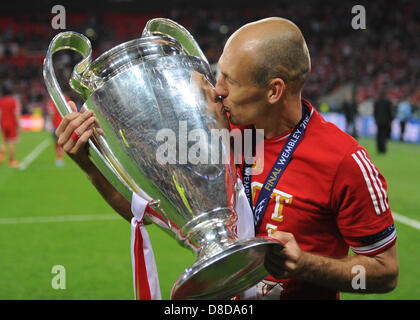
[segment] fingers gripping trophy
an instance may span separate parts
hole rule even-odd
[[[145,213],[145,218],[169,230],[172,235],[195,252],[196,262],[184,271],[175,283],[171,295],[171,299],[228,299],[248,289],[267,276],[263,260],[268,247],[282,244],[256,237],[238,238],[235,227],[241,212],[234,209],[238,207],[240,185],[228,150],[223,143],[216,145],[205,139],[200,144],[200,150],[206,154],[217,154],[226,161],[198,161],[185,156],[194,145],[193,141],[167,138],[163,144],[158,136],[169,130],[181,136],[181,131],[187,137],[198,132],[208,134],[218,127],[216,117],[210,110],[222,106],[212,95],[215,81],[206,58],[194,39],[186,29],[171,20],[159,18],[148,21],[141,37],[124,43],[113,48],[91,61],[91,44],[84,35],[74,32],[64,32],[57,35],[50,44],[44,63],[44,78],[49,94],[63,117],[73,111],[64,96],[56,79],[51,58],[57,51],[70,49],[79,52],[83,58],[75,67],[70,82],[71,87],[84,99],[83,110],[92,110],[98,120],[92,137],[89,141],[89,157],[110,183],[129,201],[136,195],[144,199],[151,209]]]

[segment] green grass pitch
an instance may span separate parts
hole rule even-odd
[[[17,159],[22,160],[43,141],[50,141],[49,145],[25,170],[11,169],[4,165],[0,167],[0,299],[133,299],[132,276],[130,250],[130,225],[116,214],[114,219],[112,210],[99,195],[78,167],[65,156],[65,167],[56,167],[52,136],[46,132],[29,133],[23,132],[17,148]],[[420,183],[420,145],[390,142],[388,155],[377,155],[373,139],[361,139],[360,143],[367,148],[374,162],[387,179],[389,197],[392,210],[412,219],[420,220],[419,206]],[[343,293],[341,299],[420,299],[420,269],[416,266],[420,260],[420,230],[396,222],[398,237],[398,251],[400,263],[400,277],[398,286],[392,293],[378,295],[354,294]],[[148,230],[152,241],[158,268],[163,299],[168,299],[174,282],[183,271],[194,262],[193,253],[181,247],[168,235],[154,226],[149,226]],[[66,289],[53,289],[52,282],[54,275],[51,268],[56,265],[64,266],[66,273]],[[100,218],[84,221],[57,221],[57,217],[67,217],[87,216]],[[54,221],[25,220],[20,218],[50,218]]]

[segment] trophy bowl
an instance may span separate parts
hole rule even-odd
[[[44,78],[49,94],[63,117],[71,112],[55,76],[51,58],[55,52],[68,49],[79,52],[83,58],[75,67],[69,84],[85,100],[82,109],[92,110],[99,121],[89,142],[91,160],[115,188],[130,202],[134,192],[147,200],[153,208],[162,218],[174,237],[195,252],[196,262],[181,275],[173,286],[171,299],[229,299],[251,287],[268,275],[264,265],[264,257],[268,247],[282,244],[260,238],[238,239],[235,226],[238,217],[235,207],[238,195],[236,171],[227,147],[222,138],[225,131],[214,139],[214,133],[220,133],[216,119],[209,109],[220,106],[220,102],[212,96],[215,80],[205,56],[193,38],[185,28],[168,19],[153,19],[148,22],[141,37],[118,45],[91,61],[91,44],[85,36],[71,31],[58,34],[51,42],[44,63]],[[153,215],[146,216],[161,227],[163,223]]]

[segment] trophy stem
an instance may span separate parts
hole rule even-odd
[[[171,298],[176,300],[181,299],[229,299],[251,287],[266,277],[268,273],[264,266],[264,260],[267,249],[271,246],[279,246],[283,247],[281,243],[259,238],[253,238],[239,241],[232,229],[237,218],[228,208],[218,208],[201,214],[189,221],[180,231],[185,235],[185,240],[191,243],[197,249],[197,261],[182,274],[175,283],[172,292]]]
[[[215,255],[221,252],[227,248],[238,239],[233,231],[233,227],[237,217],[227,208],[217,208],[215,209],[201,214],[197,216],[184,225],[184,226],[180,231],[180,237],[183,238],[191,244],[193,248],[198,248],[196,253],[197,259],[205,259]]]

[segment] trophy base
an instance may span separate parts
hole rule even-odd
[[[253,239],[238,241],[228,248],[220,253],[206,259],[201,259],[185,270],[175,283],[171,295],[171,299],[175,300],[198,299],[218,299],[222,300],[232,298],[248,289],[269,275],[264,266],[264,259],[266,251],[270,246],[279,246],[284,247],[281,243],[260,238],[253,238]]]

